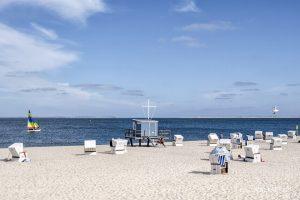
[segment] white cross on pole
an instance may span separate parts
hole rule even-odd
[[[147,105],[142,107],[147,108],[147,118],[149,121],[150,117],[150,108],[156,108],[156,106],[150,105],[150,100],[148,99]]]

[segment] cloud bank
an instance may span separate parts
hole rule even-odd
[[[51,11],[57,14],[62,18],[66,20],[73,21],[78,21],[84,23],[88,17],[96,13],[101,12],[103,13],[108,11],[107,5],[105,4],[104,0],[4,0],[0,1],[0,8],[2,8],[13,5],[34,6],[38,6]]]

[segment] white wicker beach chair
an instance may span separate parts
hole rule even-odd
[[[282,150],[282,139],[278,137],[273,137],[271,140],[270,146],[270,150]]]
[[[127,152],[127,146],[128,140],[120,139],[114,139],[114,137],[111,141],[112,145],[111,148],[111,152],[115,154],[123,154]]]
[[[231,140],[229,139],[220,139],[219,142],[219,146],[223,146],[224,147],[229,151],[231,151],[232,145]]]
[[[282,145],[286,145],[287,143],[288,138],[287,134],[278,134],[278,137],[282,139]]]
[[[261,162],[261,155],[259,151],[259,145],[256,145],[252,144],[254,145],[249,145],[244,147],[245,153],[246,154],[245,157],[245,161],[248,162],[252,162],[254,163]]]
[[[219,139],[216,133],[211,133],[208,135],[208,139],[207,144],[209,146],[217,146],[219,142]]]
[[[295,139],[297,138],[296,133],[296,131],[290,130],[288,132],[288,138],[296,140]]]
[[[232,146],[233,149],[242,148],[243,144],[243,136],[242,134],[237,132],[238,133],[230,133],[230,135]]]
[[[84,143],[84,152],[87,154],[91,155],[95,155],[97,154],[96,149],[96,140],[85,140]]]
[[[30,162],[30,159],[28,157],[28,153],[24,151],[23,144],[24,143],[15,143],[13,144],[8,147],[9,151],[9,152],[14,160],[14,158],[18,158],[18,161],[21,162]]]
[[[273,132],[266,132],[262,134],[264,135],[264,140],[267,142],[271,142],[271,140],[273,137]]]
[[[174,146],[183,146],[183,141],[184,137],[181,135],[174,135],[173,147]]]
[[[263,131],[255,131],[255,132],[254,136],[256,141],[262,141],[263,139]]]
[[[23,143],[15,143],[13,144],[8,147],[9,151],[13,158],[20,158],[20,154],[24,152],[23,145]]]
[[[246,145],[249,145],[254,143],[253,139],[254,139],[253,135],[246,135],[247,138],[246,143],[247,141]]]

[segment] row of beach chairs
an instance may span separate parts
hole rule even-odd
[[[221,174],[228,173],[228,165],[230,154],[231,149],[242,148],[243,143],[243,135],[240,133],[230,133],[230,139],[220,139],[216,133],[209,133],[208,138],[207,146],[215,146],[214,150],[210,153],[211,173],[214,174]],[[254,143],[254,139],[257,141],[265,141],[270,143],[270,150],[282,150],[282,145],[287,145],[288,138],[296,140],[296,131],[290,131],[286,134],[278,134],[278,137],[273,137],[273,132],[267,132],[263,133],[262,131],[255,131],[254,136],[248,134],[246,139],[244,148],[245,154],[244,161],[249,162],[257,163],[262,161],[261,155],[259,149],[259,145]]]
[[[19,162],[28,162],[31,160],[28,158],[28,154],[24,149],[23,143],[14,143],[8,147],[9,153],[9,155],[7,159],[10,160],[18,159]],[[110,142],[111,153],[114,154],[123,154],[127,153],[127,146],[128,140],[118,138],[118,139],[111,138],[113,139]],[[85,140],[84,143],[84,153],[88,155],[96,155],[97,153],[97,147],[96,140]],[[174,135],[173,146],[183,146],[183,139],[184,139],[182,135]]]
[[[296,139],[296,131],[290,131],[289,130],[287,134],[278,134],[278,137],[273,137],[273,132],[272,132],[255,131],[254,136],[252,135],[248,135],[246,136],[247,138],[245,142],[246,145],[253,144],[254,141],[264,141],[270,143],[273,141],[277,142],[279,137],[282,141],[282,144],[287,144],[288,137],[290,139]],[[231,133],[230,135],[230,139],[219,139],[218,135],[215,133],[210,133],[208,136],[208,140],[207,142],[208,146],[216,146],[221,145],[228,146],[230,143],[232,146],[232,148],[241,148],[243,143],[244,143],[243,136],[241,133],[237,132],[238,133]]]
[[[127,146],[128,140],[122,139],[114,139],[114,138],[110,141],[111,153],[116,154],[122,154],[127,153]],[[84,143],[84,152],[87,154],[92,155],[96,155],[96,140],[85,140]],[[184,137],[181,135],[174,135],[173,146],[183,146],[183,141]]]
[[[127,152],[127,145],[128,141],[124,139],[114,139],[114,138],[110,141],[111,153],[114,154],[123,154]],[[95,155],[97,154],[96,145],[96,140],[85,140],[84,143],[84,153],[90,155]]]

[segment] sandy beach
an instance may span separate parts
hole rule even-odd
[[[113,155],[109,153],[110,149],[108,145],[101,145],[97,146],[98,155],[94,156],[83,155],[83,146],[47,147],[37,147],[25,148],[29,154],[32,162],[26,163],[0,161],[0,185],[1,199],[5,200],[22,199],[143,199],[300,199],[299,193],[300,189],[300,144],[292,141],[280,151],[269,151],[269,144],[260,143],[261,152],[264,162],[255,164],[234,160],[230,162],[228,175],[210,175],[210,164],[208,160],[209,152],[214,148],[206,146],[206,141],[193,141],[185,142],[183,147],[173,147],[169,142],[166,148],[162,147],[128,147],[128,153],[123,155]],[[8,155],[8,149],[0,149],[0,156],[2,159]],[[237,149],[232,152],[236,160],[238,154],[244,154],[243,150]]]

